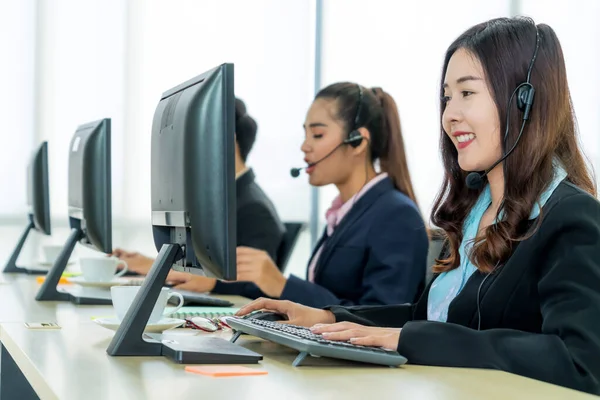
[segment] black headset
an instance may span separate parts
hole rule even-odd
[[[354,120],[354,125],[348,136],[347,140],[346,138],[343,143],[347,144],[354,148],[358,147],[362,142],[364,138],[361,134],[358,129],[360,128],[358,124],[360,116],[360,113],[362,109],[363,95],[363,89],[358,83],[357,85],[359,92],[357,111]]]
[[[517,93],[517,108],[523,112],[523,120],[525,121],[529,119],[529,116],[533,102],[535,93],[535,90],[530,80],[533,67],[538,53],[540,41],[540,37],[539,32],[537,26],[535,26],[536,32],[536,44],[533,56],[530,62],[527,73],[526,82],[521,83],[516,89]],[[511,100],[512,102],[512,95]]]
[[[469,180],[469,176],[473,174],[477,174],[479,181],[501,161],[505,159],[514,150],[522,135],[525,124],[529,117],[535,93],[535,89],[531,83],[530,78],[534,63],[537,57],[540,41],[540,34],[536,25],[536,45],[534,53],[529,65],[527,73],[526,81],[517,86],[510,97],[509,106],[507,113],[507,122],[504,140],[506,141],[509,130],[510,114],[510,105],[516,93],[517,96],[516,100],[518,109],[523,112],[522,123],[519,135],[511,149],[496,163],[481,176],[477,173],[472,173],[467,176],[467,183]],[[480,294],[482,287],[489,276],[495,272],[499,266],[498,263],[489,274],[485,276],[479,286],[477,293],[477,313],[478,319],[477,330],[481,330]]]
[[[483,178],[500,163],[506,159],[514,150],[519,142],[523,134],[525,125],[529,117],[534,100],[535,90],[530,80],[533,67],[538,54],[540,39],[538,28],[535,25],[536,33],[536,44],[533,56],[530,62],[527,73],[526,81],[519,84],[510,97],[508,105],[504,142],[506,142],[509,131],[511,103],[516,94],[516,100],[517,108],[523,112],[522,123],[519,134],[516,139],[514,145],[496,162],[489,168],[483,172],[472,172],[467,175],[466,180],[466,186],[470,189],[480,189],[483,185]]]
[[[362,136],[359,131],[360,126],[358,125],[360,114],[362,108],[363,96],[363,91],[361,86],[357,84],[359,92],[359,96],[358,101],[357,110],[354,121],[354,125],[351,131],[349,132],[348,137],[339,144],[332,150],[326,155],[320,159],[304,167],[298,168],[291,168],[290,174],[293,178],[297,178],[300,174],[300,171],[307,168],[318,164],[326,159],[330,156],[342,146],[346,144],[351,146],[352,148],[356,148],[362,143],[363,139],[368,139]]]

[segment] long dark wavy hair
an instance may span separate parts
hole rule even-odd
[[[542,24],[537,26],[540,37],[539,51],[531,75],[531,82],[537,91],[530,117],[520,142],[512,154],[502,164],[505,185],[503,201],[497,213],[503,213],[502,220],[479,233],[476,237],[469,258],[480,271],[490,272],[498,265],[502,265],[510,256],[516,243],[526,239],[535,231],[529,222],[529,214],[554,175],[553,159],[560,161],[567,173],[567,180],[595,196],[596,188],[578,145],[576,122],[569,91],[563,54],[558,38],[550,26]],[[522,112],[517,109],[516,102],[507,103],[515,87],[526,80],[527,71],[536,46],[536,24],[529,18],[498,18],[473,26],[454,41],[446,52],[442,73],[443,83],[450,58],[459,48],[468,51],[481,63],[489,89],[497,107],[500,123],[500,132],[505,133],[508,108],[511,106],[508,136],[502,147],[504,153],[514,144],[522,123]],[[463,223],[483,190],[471,190],[466,186],[465,179],[468,172],[460,169],[455,146],[442,128],[440,144],[445,173],[444,180],[433,207],[431,218],[433,224],[443,229],[447,238],[448,257],[437,261],[433,269],[437,273],[456,269],[460,264],[459,247],[463,238]],[[446,107],[441,101],[441,116]],[[534,227],[539,226],[541,214]],[[440,98],[444,89],[440,84]]]

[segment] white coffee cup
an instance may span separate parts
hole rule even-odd
[[[108,282],[116,278],[123,276],[128,270],[127,264],[126,262],[115,257],[92,257],[90,258],[80,258],[80,264],[81,270],[84,280],[90,282]],[[116,274],[119,265],[123,265],[123,269]]]
[[[168,287],[162,287],[160,293],[149,318],[148,323],[154,323],[159,321],[164,317],[168,316],[178,311],[184,305],[184,298],[180,293],[172,292]],[[119,321],[123,320],[129,308],[133,302],[141,286],[113,286],[111,289],[111,294],[113,305]],[[176,307],[164,311],[168,301],[171,297],[178,297],[179,303]]]
[[[44,261],[49,264],[54,264],[56,260],[60,254],[63,249],[63,245],[44,245],[43,248]]]

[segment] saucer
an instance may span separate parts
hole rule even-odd
[[[18,266],[21,268],[26,271],[31,272],[47,273],[51,270],[51,266],[43,266],[39,264],[34,264],[36,265],[24,265]]]
[[[168,318],[163,318],[157,322],[147,324],[145,330],[146,333],[161,333],[164,331],[175,328],[184,324],[185,320],[180,319]],[[97,318],[92,321],[103,327],[111,330],[116,331],[120,325],[120,321],[115,317],[108,318]]]
[[[51,267],[54,265],[54,262],[50,262],[42,260],[39,260],[37,263],[38,266],[50,268]],[[67,262],[67,266],[76,263],[72,260],[70,260]]]
[[[121,286],[134,285],[131,279],[123,278],[119,278],[113,279],[109,281],[89,281],[85,280],[83,276],[78,276],[76,277],[69,277],[68,280],[70,283],[77,284],[84,287],[96,287],[109,288],[113,286]]]

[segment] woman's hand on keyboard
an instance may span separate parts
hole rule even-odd
[[[398,345],[401,329],[393,328],[368,327],[359,324],[348,322],[342,322],[331,324],[319,324],[312,327],[311,331],[316,334],[321,334],[326,340],[347,341],[356,345],[375,347],[380,347],[395,351]]]
[[[275,300],[264,298],[260,298],[239,309],[235,316],[244,316],[254,311],[262,310],[284,314],[288,317],[288,321],[278,321],[278,322],[307,327],[310,327],[316,324],[329,324],[335,322],[335,316],[330,311],[313,308],[302,305],[285,300]]]

